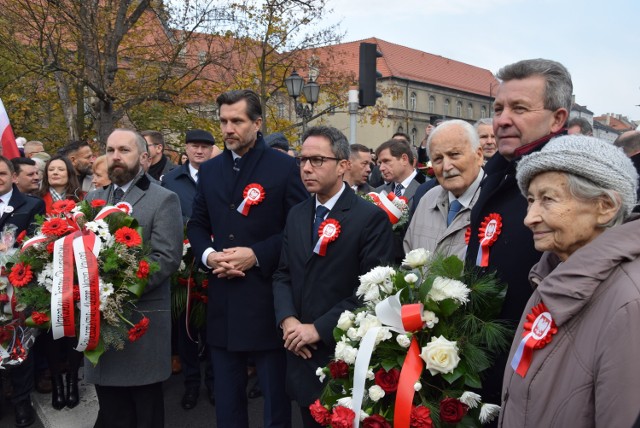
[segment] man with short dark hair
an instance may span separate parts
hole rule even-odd
[[[76,141],[72,141],[57,151],[59,155],[67,157],[71,162],[74,168],[83,191],[87,192],[93,189],[92,180],[92,165],[95,157],[88,142],[87,141]]]
[[[247,401],[247,361],[250,357],[255,364],[260,385],[265,398],[264,427],[290,427],[291,409],[284,382],[286,361],[281,332],[277,328],[273,303],[272,276],[278,265],[282,243],[282,234],[289,209],[309,196],[301,182],[298,166],[293,158],[269,147],[260,133],[262,114],[260,99],[252,90],[236,90],[223,93],[217,99],[221,129],[226,148],[223,153],[200,166],[199,181],[208,185],[198,185],[187,232],[195,257],[211,270],[208,289],[207,340],[210,347],[214,365],[217,426],[221,428],[235,427],[248,428]]]
[[[149,155],[149,159],[150,165],[147,172],[150,176],[159,181],[162,181],[163,175],[175,168],[176,165],[164,154],[165,143],[164,136],[161,132],[152,130],[147,130],[140,133],[143,136],[147,143],[147,148]]]
[[[276,311],[276,321],[281,327],[287,353],[287,389],[292,398],[299,404],[305,428],[318,427],[309,410],[309,405],[321,396],[322,386],[315,373],[317,368],[325,366],[330,360],[336,344],[333,332],[342,311],[355,309],[360,303],[355,294],[359,284],[359,278],[375,266],[389,263],[393,257],[392,247],[393,237],[390,222],[383,210],[357,196],[342,180],[348,167],[349,147],[346,137],[333,127],[319,126],[310,128],[304,133],[301,154],[297,159],[301,176],[307,190],[315,195],[293,208],[287,218],[279,267],[273,278],[274,299]],[[332,227],[339,228],[334,240],[328,243],[324,253],[314,250],[317,241]]]
[[[14,182],[22,194],[28,194],[36,197],[40,187],[40,183],[39,170],[34,160],[26,157],[19,157],[11,160],[15,171],[14,176]]]
[[[414,194],[420,184],[424,182],[424,175],[418,173],[414,166],[415,157],[409,145],[403,140],[396,140],[392,139],[384,143],[377,148],[375,153],[382,177],[388,183],[377,188],[376,192],[385,191],[388,193],[394,192],[397,196],[404,196],[411,208]]]
[[[527,210],[527,201],[521,194],[515,178],[516,164],[523,155],[540,150],[551,138],[566,133],[565,125],[571,108],[573,87],[570,74],[562,64],[541,58],[521,61],[501,68],[496,76],[500,82],[495,96],[493,126],[499,150],[485,165],[486,178],[482,185],[478,199],[472,210],[470,239],[465,262],[469,266],[477,265],[481,272],[496,272],[499,278],[509,286],[499,318],[518,324],[532,291],[527,277],[532,266],[539,261],[541,254],[535,250],[532,233],[523,223]],[[483,402],[499,402],[504,370],[509,350],[505,354],[499,355],[483,381]],[[491,227],[485,227],[491,222]]]
[[[345,175],[345,180],[357,194],[366,194],[374,190],[367,182],[371,170],[372,156],[369,148],[361,144],[351,144],[350,148],[349,167]]]
[[[640,130],[633,130],[622,133],[613,143],[617,147],[621,147],[625,153],[632,161],[636,169],[640,173]],[[638,205],[634,208],[634,212],[640,212],[640,205]],[[640,201],[640,185],[637,192]]]
[[[570,119],[566,126],[567,130],[567,134],[571,135],[574,134],[579,134],[589,136],[593,136],[593,130],[592,126],[587,119],[580,117],[575,117]]]

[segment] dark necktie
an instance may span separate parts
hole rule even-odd
[[[447,226],[449,226],[453,221],[456,216],[461,209],[462,208],[462,204],[456,199],[450,203],[450,205],[447,218]]]
[[[329,209],[322,205],[319,205],[316,209],[315,217],[313,227],[312,235],[314,238],[314,240],[318,238],[318,230],[325,217],[329,211]]]
[[[241,158],[239,157],[238,157],[234,159],[234,163],[233,168],[234,173],[238,173],[240,170],[240,162]]]
[[[120,202],[122,199],[124,195],[124,190],[123,192],[122,188],[119,187],[115,189],[113,195],[113,203],[114,205]]]
[[[394,194],[397,196],[402,196],[402,191],[404,187],[401,183],[397,183],[395,187]]]

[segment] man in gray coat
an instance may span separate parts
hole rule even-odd
[[[435,128],[428,138],[427,147],[436,178],[441,184],[428,191],[420,201],[404,238],[404,247],[405,253],[417,248],[424,248],[431,252],[437,252],[446,256],[455,255],[464,260],[467,247],[465,236],[470,223],[471,210],[479,194],[480,185],[484,175],[482,168],[483,162],[483,154],[478,135],[470,124],[462,120],[450,120]]]
[[[124,350],[106,352],[95,367],[85,360],[85,372],[87,381],[95,385],[100,408],[97,426],[110,427],[147,427],[152,428],[164,426],[164,410],[162,384],[171,374],[171,358],[170,341],[166,338],[171,329],[170,300],[170,274],[178,268],[182,252],[182,228],[180,204],[176,194],[152,182],[140,167],[140,154],[147,148],[144,138],[132,130],[117,129],[108,137],[106,153],[109,177],[113,183],[109,186],[91,192],[87,195],[86,200],[102,199],[113,205],[120,200],[132,205],[131,215],[136,218],[142,229],[143,242],[151,248],[151,258],[158,263],[160,269],[152,275],[144,293],[137,303],[138,311],[150,319],[149,329],[145,335],[134,343],[127,343]]]

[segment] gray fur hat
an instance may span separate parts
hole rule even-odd
[[[526,196],[530,182],[536,175],[551,171],[564,172],[586,179],[603,188],[616,191],[620,195],[627,218],[630,215],[637,202],[638,173],[630,159],[626,156],[622,150],[605,141],[592,137],[581,135],[567,135],[553,139],[543,147],[541,151],[532,153],[522,158],[518,163],[516,176],[521,192]]]

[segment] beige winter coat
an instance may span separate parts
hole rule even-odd
[[[537,287],[527,305],[514,339],[504,377],[500,427],[631,427],[640,413],[640,228],[640,219],[607,230],[593,241],[575,252],[562,264],[552,253],[545,253],[539,263],[532,268],[530,279]],[[524,378],[514,372],[511,361],[521,339],[525,317],[540,300],[544,302],[558,327],[558,331],[546,347],[534,351],[530,368]]]

